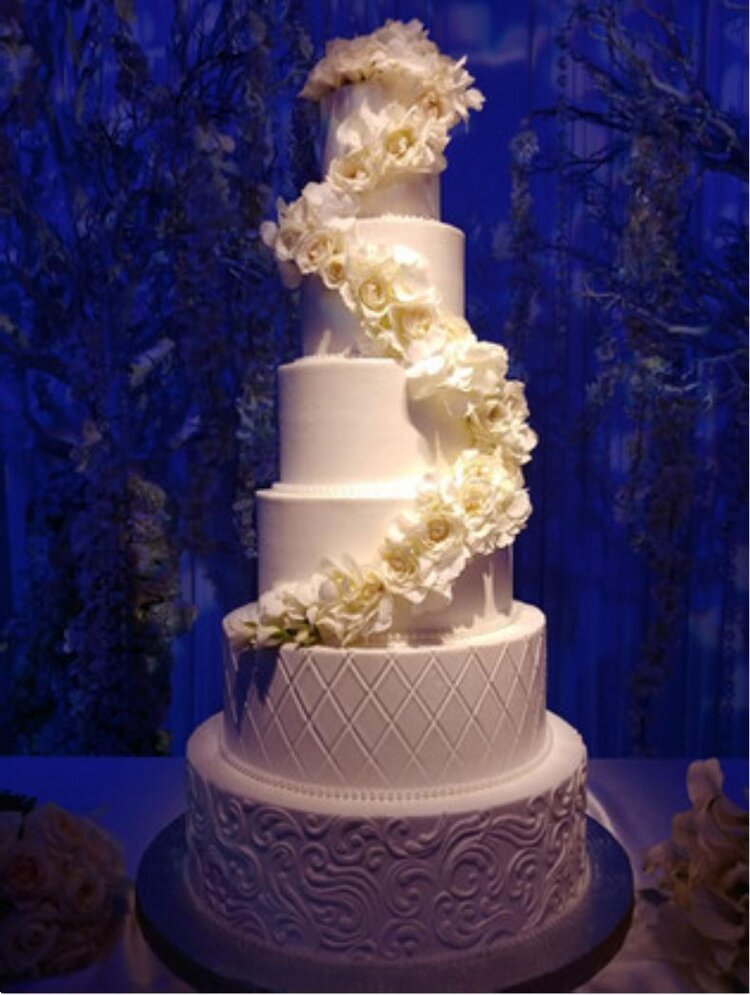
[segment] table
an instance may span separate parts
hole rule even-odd
[[[33,795],[94,819],[121,842],[129,875],[134,879],[141,856],[155,835],[185,809],[184,774],[185,766],[183,758],[56,758],[0,757],[0,788]],[[670,835],[672,815],[689,807],[685,786],[687,759],[594,759],[589,762],[589,811],[621,842],[631,859],[637,888],[648,884],[641,867],[644,850]],[[73,974],[13,986],[10,990],[21,992],[188,992],[194,990],[163,967],[145,942],[133,914],[128,917],[121,941],[105,961]],[[627,949],[579,991],[682,992],[679,979],[661,965],[637,962],[627,957]],[[722,760],[726,792],[737,802],[747,807],[747,760]]]

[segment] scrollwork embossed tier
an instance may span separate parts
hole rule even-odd
[[[195,900],[222,924],[290,957],[300,954],[325,960],[426,961],[483,950],[534,930],[570,909],[588,884],[585,839],[585,751],[577,734],[559,719],[551,717],[552,749],[530,774],[468,789],[447,799],[349,801],[341,795],[312,795],[258,781],[226,762],[215,722],[202,726],[189,745],[188,878]]]

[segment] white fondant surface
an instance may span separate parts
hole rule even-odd
[[[428,469],[427,444],[409,419],[406,396],[406,377],[402,367],[387,359],[350,360],[339,357],[299,360],[279,368],[280,481],[285,484],[313,486],[322,484],[363,483],[417,476]]]
[[[354,222],[353,230],[358,240],[367,244],[392,248],[400,245],[423,256],[427,282],[439,292],[443,307],[460,316],[464,315],[465,301],[464,258],[464,235],[461,230],[439,221],[421,218],[386,215],[373,218],[361,218]],[[338,291],[327,289],[316,275],[304,280],[302,291],[302,315],[303,351],[306,356],[359,352],[362,344],[357,320],[340,299]]]
[[[323,485],[361,485],[397,482],[402,478],[415,478],[450,464],[471,443],[468,427],[451,419],[436,399],[408,403],[405,369],[390,359],[368,358],[345,358],[339,355],[301,359],[279,368],[280,483],[308,488]]]
[[[444,813],[459,813],[525,805],[529,800],[554,788],[571,776],[585,763],[586,749],[578,732],[550,711],[545,716],[550,739],[538,762],[526,766],[515,775],[503,776],[448,793],[396,793],[390,795],[368,790],[339,791],[252,775],[249,768],[243,769],[228,760],[223,750],[222,715],[217,713],[197,728],[188,742],[187,755],[189,764],[219,789],[265,804],[279,805],[300,811],[348,817],[370,817],[429,816]]]
[[[330,788],[351,792],[369,788],[388,793],[410,791],[415,799],[436,793],[443,795],[483,782],[496,781],[538,761],[548,744],[545,717],[545,620],[538,608],[515,602],[509,624],[498,630],[443,644],[374,648],[295,647],[287,644],[274,651],[234,651],[229,640],[241,627],[245,612],[241,609],[225,618],[225,708],[224,747],[229,760],[247,771],[249,776],[305,785],[305,789]]]

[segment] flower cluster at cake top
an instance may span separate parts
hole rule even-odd
[[[421,22],[415,19],[407,23],[388,20],[383,27],[368,35],[349,39],[336,39],[327,44],[325,57],[313,68],[300,95],[313,100],[319,100],[341,86],[373,79],[395,78],[399,83],[414,82],[422,90],[416,102],[417,107],[431,112],[432,116],[451,127],[460,119],[466,120],[470,109],[480,109],[484,98],[478,90],[471,87],[473,79],[464,67],[465,58],[457,61],[440,53]]]
[[[291,287],[306,275],[317,275],[357,319],[358,346],[362,354],[393,359],[404,367],[411,401],[435,397],[466,430],[471,443],[445,474],[425,477],[410,511],[394,521],[371,564],[322,562],[319,573],[303,584],[284,586],[263,594],[248,624],[250,640],[258,645],[329,643],[343,645],[368,642],[392,629],[395,610],[432,611],[451,602],[453,584],[472,557],[509,545],[525,524],[531,509],[521,470],[537,440],[530,427],[522,383],[507,379],[508,357],[502,345],[478,341],[465,319],[443,307],[438,289],[429,283],[424,257],[403,246],[382,246],[361,241],[354,225],[364,194],[405,174],[438,173],[445,167],[443,153],[451,126],[483,100],[462,65],[440,54],[418,21],[405,25],[392,21],[371,36],[330,44],[326,58],[314,69],[303,93],[314,97],[344,83],[395,73],[409,75],[408,103],[394,99],[378,119],[379,127],[361,126],[362,143],[331,160],[324,182],[308,184],[293,204],[278,203],[278,224],[266,221],[260,233],[273,249],[285,280]]]

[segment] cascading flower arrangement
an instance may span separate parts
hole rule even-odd
[[[304,276],[315,275],[338,296],[355,319],[360,354],[391,359],[404,366],[410,400],[438,399],[452,419],[466,427],[471,443],[444,474],[424,477],[412,509],[393,523],[371,564],[325,562],[307,584],[280,586],[262,595],[247,628],[249,640],[257,645],[366,642],[390,630],[396,602],[413,610],[432,610],[451,601],[453,584],[472,557],[509,545],[524,526],[531,509],[521,470],[535,444],[522,383],[507,379],[508,355],[502,345],[478,341],[465,319],[443,307],[438,289],[428,283],[424,259],[411,249],[367,244],[358,237],[354,224],[366,194],[406,176],[440,173],[445,167],[444,151],[452,127],[484,104],[463,64],[441,54],[419,22],[390,22],[367,37],[332,42],[310,75],[301,95],[318,100],[341,85],[399,76],[399,98],[389,103],[377,120],[346,120],[353,146],[331,160],[324,181],[308,183],[295,203],[278,202],[278,223],[265,222],[260,233],[274,251],[285,283],[293,288]]]

